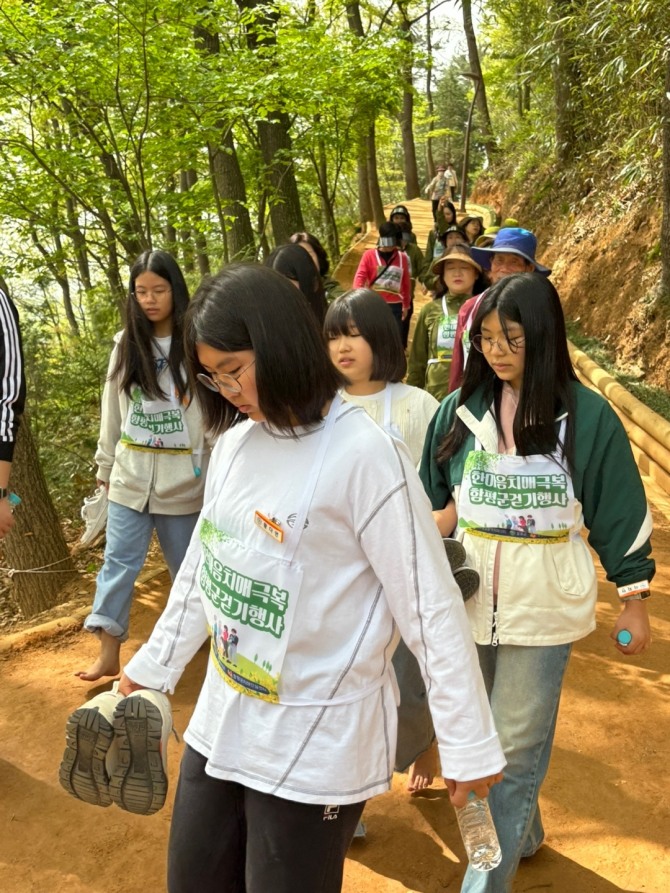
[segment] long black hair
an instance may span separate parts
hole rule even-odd
[[[299,289],[307,300],[317,320],[319,327],[323,324],[327,307],[327,303],[322,280],[320,275],[308,253],[296,244],[287,244],[274,249],[265,261],[265,265],[275,270],[287,278],[297,282]]]
[[[327,276],[329,269],[329,259],[326,251],[324,247],[317,237],[308,232],[295,232],[290,236],[289,243],[294,244],[304,243],[310,246],[314,252],[319,263],[319,272],[322,278]]]
[[[470,339],[480,334],[483,320],[494,310],[498,312],[502,329],[506,333],[509,322],[516,322],[523,328],[525,358],[520,398],[513,425],[514,442],[519,455],[552,454],[558,446],[556,419],[558,413],[567,412],[566,437],[560,448],[569,469],[574,469],[574,416],[575,400],[572,385],[577,379],[569,356],[563,311],[557,291],[548,278],[536,273],[523,273],[505,277],[486,292],[479,306],[470,331]],[[500,403],[503,383],[496,375],[482,354],[472,348],[469,354],[458,404],[465,404],[475,391],[483,388],[485,401],[493,403],[499,432]],[[445,462],[455,454],[465,441],[469,433],[465,423],[458,418],[441,444],[437,454],[437,461]]]
[[[184,335],[187,369],[203,412],[206,427],[216,435],[246,418],[224,395],[209,391],[194,376],[205,371],[198,358],[196,346],[200,343],[224,352],[255,351],[254,371],[260,408],[268,423],[291,434],[297,425],[312,425],[321,421],[323,408],[345,381],[331,362],[314,315],[301,293],[282,275],[264,266],[248,263],[232,263],[216,275],[203,281],[194,295],[185,318]],[[314,265],[303,249],[292,246],[306,258],[316,272]]]
[[[366,288],[358,288],[341,295],[329,306],[324,325],[324,332],[326,340],[334,339],[341,335],[349,335],[352,328],[356,328],[359,333],[368,344],[373,356],[373,362],[370,381],[399,382],[404,378],[407,368],[406,356],[402,344],[399,326],[388,305],[378,293]]]
[[[136,279],[143,273],[152,272],[169,283],[172,297],[172,334],[170,348],[167,360],[180,399],[185,400],[188,390],[183,368],[184,355],[183,336],[183,326],[184,316],[189,303],[189,292],[179,265],[166,250],[147,250],[138,257],[131,268],[128,296],[125,309],[125,326],[118,345],[117,359],[111,374],[111,379],[118,379],[120,389],[130,397],[133,386],[138,386],[147,397],[158,399],[168,397],[159,386],[157,370],[152,341],[154,337],[153,325],[140,307],[135,292]]]

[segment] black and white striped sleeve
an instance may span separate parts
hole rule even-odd
[[[20,417],[23,411],[25,400],[25,380],[23,356],[17,311],[13,303],[1,289],[0,292],[0,461],[12,461]]]

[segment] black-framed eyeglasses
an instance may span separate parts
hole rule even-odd
[[[525,344],[525,337],[521,336],[505,339],[501,341],[495,339],[485,338],[480,334],[473,337],[471,340],[472,345],[481,353],[489,352],[493,350],[495,344],[499,350],[504,352],[506,348],[513,353],[517,353]]]
[[[239,379],[255,362],[255,358],[235,376],[228,374],[214,375],[210,376],[204,373],[199,373],[195,376],[199,382],[211,391],[219,393],[222,391],[232,395],[238,395],[242,392],[242,388],[239,384]]]

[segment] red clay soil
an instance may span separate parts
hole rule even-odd
[[[658,571],[650,604],[654,639],[651,649],[639,658],[623,659],[608,636],[618,609],[613,587],[601,579],[597,631],[576,646],[567,675],[550,773],[540,797],[547,831],[546,845],[520,868],[514,892],[573,893],[667,893],[670,889],[670,801],[666,785],[670,712],[670,500],[651,488],[656,529],[654,543]],[[0,891],[6,893],[143,893],[165,889],[165,856],[172,801],[183,743],[170,741],[170,790],[165,808],[151,818],[128,815],[114,806],[103,810],[78,801],[61,790],[57,776],[64,745],[66,719],[70,712],[105,687],[84,684],[72,674],[92,661],[98,642],[72,624],[59,631],[49,630],[9,645],[0,639]],[[366,809],[367,840],[353,843],[345,872],[344,893],[458,892],[464,869],[464,855],[453,812],[440,782],[424,795],[405,794],[406,776],[396,776],[392,792],[371,802]],[[138,585],[131,620],[131,638],[122,651],[126,659],[147,638],[169,592],[167,572]],[[206,656],[203,650],[188,668],[173,699],[175,726],[180,734],[185,729],[202,679]],[[412,217],[425,228],[429,223],[428,203],[418,203]],[[79,595],[76,608],[91,600],[90,592]],[[72,612],[73,605],[52,615]]]
[[[666,893],[670,887],[670,809],[666,783],[668,751],[670,660],[670,502],[666,498],[663,514],[655,509],[655,555],[659,568],[652,601],[654,644],[642,657],[624,660],[607,637],[617,611],[612,585],[601,584],[597,632],[577,644],[567,676],[552,763],[541,801],[548,834],[546,845],[520,868],[515,890],[554,893],[614,893],[618,891]],[[98,643],[91,635],[73,630],[45,636],[0,654],[0,890],[4,893],[139,893],[165,889],[165,856],[173,793],[183,744],[171,739],[169,750],[170,791],[165,809],[150,818],[131,815],[113,806],[103,810],[73,799],[60,788],[57,777],[68,713],[106,686],[83,685],[72,673],[92,660]],[[440,782],[423,796],[405,794],[406,776],[398,775],[392,792],[371,802],[366,809],[367,840],[352,844],[345,874],[344,893],[439,893],[447,889],[457,892],[464,868],[464,855],[452,810]],[[138,587],[131,622],[132,637],[122,651],[127,658],[149,634],[168,593],[168,576],[164,573]],[[184,731],[201,682],[206,655],[203,650],[188,668],[173,699],[175,725],[179,733]]]

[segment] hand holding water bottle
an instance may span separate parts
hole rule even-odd
[[[482,778],[462,782],[444,778],[445,783],[455,810],[468,859],[473,868],[484,871],[493,870],[500,862],[502,857],[495,828],[491,816],[487,799],[490,788],[504,778],[502,772]]]
[[[626,602],[610,634],[615,643],[615,647],[623,654],[628,656],[641,654],[651,645],[651,631],[645,600],[635,600]]]

